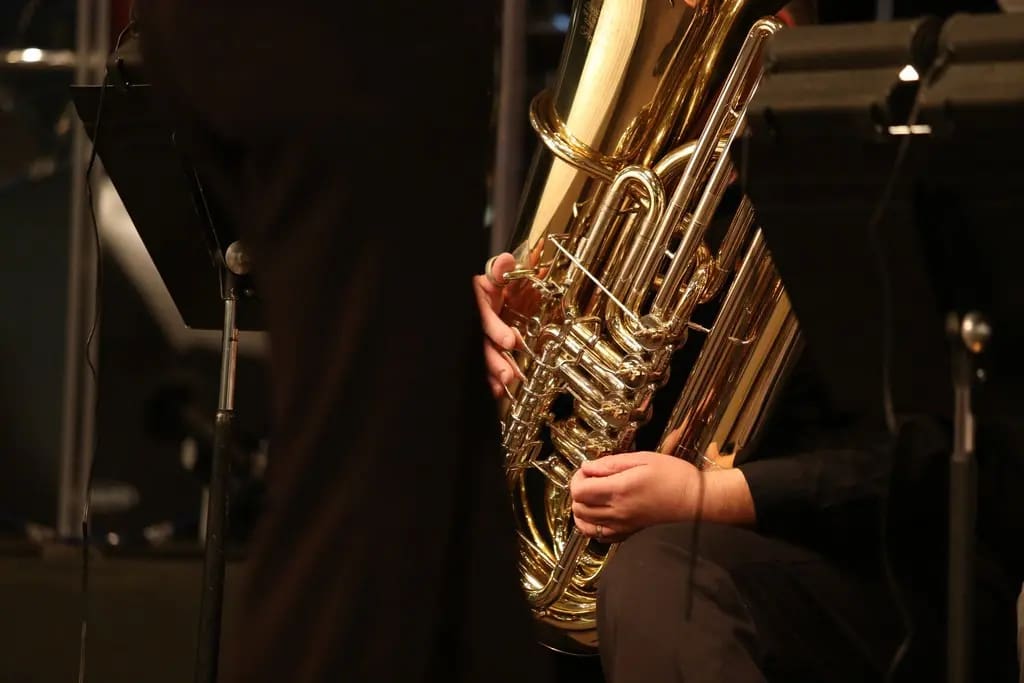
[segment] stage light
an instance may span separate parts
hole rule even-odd
[[[919,74],[913,65],[908,64],[900,71],[899,76],[900,81],[907,82],[915,82],[919,80]]]

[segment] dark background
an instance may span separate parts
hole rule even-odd
[[[78,556],[69,549],[26,543],[25,523],[51,528],[56,522],[66,304],[70,177],[68,165],[71,72],[13,72],[0,67],[0,183],[0,537],[0,681],[70,680],[77,656]],[[195,526],[201,491],[200,479],[180,464],[180,441],[152,424],[153,398],[179,388],[188,397],[180,402],[212,416],[216,403],[219,358],[212,350],[178,354],[169,346],[138,293],[111,258],[104,259],[103,319],[99,340],[100,403],[97,418],[96,480],[99,486],[114,484],[137,493],[137,503],[122,511],[96,515],[96,536],[118,535],[120,547],[107,549],[94,568],[94,680],[184,680],[189,676],[199,580]],[[0,5],[0,49],[31,47],[73,50],[75,2],[69,0],[4,0]],[[560,53],[568,1],[536,0],[530,3],[527,98],[551,81]],[[265,435],[267,388],[260,359],[241,358],[238,370],[237,408],[241,430],[252,446]],[[895,3],[895,16],[993,10],[996,3],[973,0],[901,0]],[[826,22],[871,21],[876,13],[874,1],[818,2],[821,19]],[[142,541],[143,529],[163,521],[175,524],[180,543],[153,549]],[[33,179],[24,172],[26,161],[48,159],[53,170]],[[235,531],[241,539],[256,517],[237,510]],[[228,581],[230,602],[242,566],[235,564]],[[252,485],[241,501],[258,504],[258,485]],[[115,3],[114,17],[124,17],[126,3]],[[180,264],[185,270],[206,264]]]
[[[0,519],[16,524],[25,521],[54,526],[62,396],[70,179],[67,169],[70,72],[0,72],[0,114],[17,132],[18,146],[6,145],[0,160],[0,411]],[[179,445],[158,439],[142,420],[146,402],[160,389],[184,377],[192,387],[196,406],[212,411],[216,404],[217,357],[203,351],[178,358],[163,340],[139,296],[109,257],[105,262],[103,298],[104,318],[99,339],[101,400],[98,415],[97,479],[110,482],[124,482],[138,489],[139,505],[105,522],[130,537],[155,520],[193,516],[198,504],[199,486],[179,465]],[[0,47],[74,48],[74,2],[11,0],[0,4]],[[530,3],[527,98],[549,83],[561,49],[562,27],[569,0],[536,0]],[[255,436],[265,429],[264,405],[266,394],[260,361],[244,360],[239,369],[239,417],[245,430]],[[996,3],[982,0],[901,0],[895,3],[895,16],[913,16],[923,12],[990,11]],[[818,2],[821,19],[826,22],[870,21],[876,12],[874,2]],[[52,158],[57,170],[42,179],[28,180],[11,158]],[[125,3],[115,3],[115,17],[123,15]],[[201,268],[203,264],[180,264],[183,269]],[[531,152],[534,141],[531,136],[525,143]]]

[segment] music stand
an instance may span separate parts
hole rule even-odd
[[[249,261],[234,227],[175,141],[174,132],[154,108],[150,85],[109,85],[72,87],[73,102],[97,153],[187,326],[198,329],[220,329],[222,333],[220,383],[211,467],[195,676],[196,683],[212,683],[217,677],[225,566],[225,537],[227,522],[227,494],[234,415],[234,393],[239,329],[262,329],[262,322],[254,298]],[[98,132],[96,113],[100,112]]]
[[[1013,229],[1024,210],[1024,171],[1019,166],[1024,97],[1024,15],[958,15],[940,26],[935,20],[789,29],[774,37],[768,47],[767,74],[748,111],[749,129],[734,157],[808,342],[839,407],[876,418],[887,412],[927,414],[951,419],[955,427],[949,469],[948,681],[960,683],[972,678],[974,524],[976,499],[974,416],[1023,415],[1021,398],[1024,280],[1018,257],[1024,250],[1024,231]],[[893,397],[893,411],[882,411],[884,385]],[[984,400],[972,392],[984,381]],[[887,193],[884,211],[876,211]]]

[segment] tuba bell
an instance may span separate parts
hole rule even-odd
[[[639,429],[650,420],[653,399],[667,381],[670,363],[680,349],[700,346],[656,448],[704,467],[722,467],[752,441],[800,342],[798,325],[746,198],[728,210],[726,234],[713,247],[708,240],[708,225],[723,218],[723,196],[734,177],[729,150],[743,129],[744,111],[760,80],[762,52],[768,38],[782,26],[772,16],[784,3],[743,0],[587,0],[575,2],[555,87],[534,97],[529,119],[540,140],[523,195],[510,250],[517,262],[508,276],[503,317],[523,338],[514,355],[521,373],[500,404],[505,473],[518,526],[521,582],[542,632],[541,641],[553,649],[582,655],[596,650],[596,582],[616,547],[587,538],[574,528],[568,484],[583,461],[633,449]],[[713,325],[704,328],[694,316],[711,305],[719,305]],[[726,460],[712,462],[705,454],[711,442],[725,446]]]

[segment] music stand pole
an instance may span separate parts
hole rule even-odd
[[[234,421],[234,398],[238,337],[238,330],[236,318],[239,295],[237,276],[248,274],[249,266],[247,258],[239,242],[234,242],[225,250],[222,293],[224,308],[219,398],[216,416],[206,521],[204,566],[194,681],[198,683],[213,683],[217,680],[225,572],[225,534],[227,526],[228,490],[230,463],[230,447]]]
[[[972,405],[972,390],[976,382],[983,382],[984,376],[977,364],[978,357],[986,350],[991,334],[989,323],[980,313],[972,312],[960,318],[955,314],[950,315],[948,323],[953,365],[954,411],[954,441],[950,465],[948,624],[948,683],[967,683],[972,680],[973,599],[973,567],[977,472],[974,450],[975,427]]]

